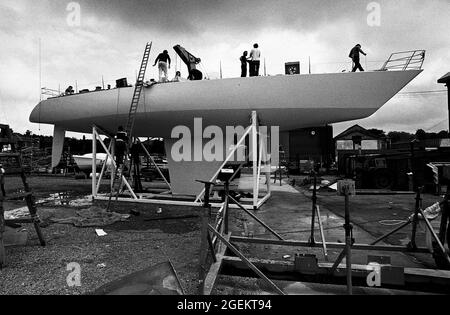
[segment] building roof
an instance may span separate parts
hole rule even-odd
[[[358,125],[354,125],[343,132],[334,138],[336,140],[343,140],[347,138],[348,139],[356,135],[362,135],[370,139],[376,139],[381,140],[386,139],[386,137],[375,134],[362,127]]]

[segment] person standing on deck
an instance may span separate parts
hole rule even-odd
[[[2,164],[0,164],[0,184],[3,197],[6,197],[5,184],[5,169],[4,169]]]
[[[364,70],[360,63],[360,53],[361,53],[366,56],[368,55],[361,49],[361,45],[359,44],[357,44],[351,51],[349,56],[352,60],[354,64],[352,71],[353,72],[357,72],[355,71],[359,70],[362,72],[364,72]]]
[[[164,50],[163,53],[159,54],[155,61],[154,65],[155,67],[158,62],[159,76],[159,81],[162,82],[164,76],[164,81],[166,81],[168,77],[168,69],[170,69],[171,65],[171,59],[169,55],[167,50]]]
[[[261,56],[261,52],[259,49],[259,45],[257,44],[255,44],[250,54],[251,63],[250,64],[250,77],[259,76],[260,62]]]
[[[245,51],[241,57],[240,56],[241,66],[241,77],[247,77],[248,69],[248,65],[250,62],[248,58],[248,51]]]

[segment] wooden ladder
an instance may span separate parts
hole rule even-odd
[[[45,246],[46,243],[40,227],[41,221],[37,213],[37,209],[32,191],[28,183],[24,168],[23,167],[21,155],[16,153],[0,153],[0,159],[15,160],[17,167],[7,168],[6,173],[8,175],[20,175],[24,189],[23,193],[13,195],[12,197],[5,198],[0,194],[0,269],[6,264],[6,257],[4,249],[3,234],[5,231],[5,225],[10,224],[33,224],[40,242],[41,246]],[[22,197],[26,202],[30,214],[30,218],[25,218],[9,220],[5,220],[3,203],[5,199],[8,200],[17,199]]]

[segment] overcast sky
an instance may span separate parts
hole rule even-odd
[[[380,26],[369,26],[367,17],[375,12],[367,10],[371,1],[361,0],[182,0],[88,0],[76,1],[80,6],[80,26],[74,25],[68,0],[0,0],[0,123],[9,123],[15,131],[24,132],[28,129],[37,134],[50,134],[53,128],[28,123],[28,116],[39,100],[39,40],[42,47],[42,86],[58,90],[59,86],[63,90],[69,85],[92,89],[104,80],[109,83],[126,76],[131,82],[138,68],[146,42],[154,41],[152,60],[161,50],[168,49],[175,63],[174,45],[180,44],[203,61],[203,70],[212,78],[218,77],[220,61],[223,64],[223,77],[238,77],[240,73],[239,56],[258,42],[267,65],[267,74],[274,75],[284,73],[284,62],[301,61],[303,74],[308,72],[308,58],[311,57],[312,73],[337,72],[350,69],[349,50],[357,43],[361,43],[368,56],[361,63],[369,69],[379,69],[391,52],[418,49],[427,49],[427,57],[424,67],[425,71],[402,92],[437,91],[445,89],[436,83],[438,78],[450,71],[450,0],[390,0],[376,1],[380,6]],[[358,122],[364,127],[391,130],[415,131],[420,128],[432,131],[448,129],[446,93],[427,93],[423,94],[400,94],[373,116],[362,121],[335,125],[335,134]],[[151,68],[148,72],[148,78],[157,77],[157,69]],[[178,67],[186,77],[186,68],[178,60]],[[174,75],[175,67],[173,65],[170,76]]]

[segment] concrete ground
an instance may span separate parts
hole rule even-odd
[[[282,187],[278,184],[272,186],[272,197],[257,213],[258,217],[287,240],[309,241],[310,233],[312,204],[310,191],[299,187],[295,189],[284,180]],[[391,222],[398,224],[407,219],[413,212],[415,201],[415,195],[401,195],[399,196],[360,196],[352,197],[350,201],[351,220],[354,225],[354,237],[359,244],[368,244],[380,236],[394,228]],[[325,238],[327,242],[345,242],[344,221],[344,198],[328,192],[319,192],[318,201],[325,232]],[[246,256],[254,258],[278,260],[293,260],[296,254],[315,254],[323,263],[325,259],[322,249],[296,248],[271,245],[250,245],[238,244]],[[367,264],[367,255],[391,256],[392,265],[413,268],[436,268],[431,255],[422,254],[412,255],[402,253],[382,252],[378,251],[372,252],[352,251],[352,260],[353,264]],[[233,234],[258,238],[274,238],[264,227],[239,210],[230,210],[234,217],[240,224],[234,227]],[[345,287],[300,283],[290,283],[278,282],[289,294],[345,294]],[[405,245],[410,241],[411,226],[380,243],[390,245]],[[225,281],[218,285],[217,293],[234,292],[232,288],[237,284],[227,276]],[[401,292],[389,290],[376,290],[361,288],[356,294],[405,294]],[[441,198],[427,195],[422,197],[424,206],[432,205]],[[334,262],[341,250],[328,249],[329,260]],[[259,280],[255,283],[248,279],[247,285],[256,289],[265,285]],[[423,230],[419,229],[418,238],[418,244],[423,246],[425,235]],[[249,178],[243,178],[239,188],[249,188]],[[320,235],[316,222],[315,240],[320,241]],[[262,179],[261,186],[266,181]]]

